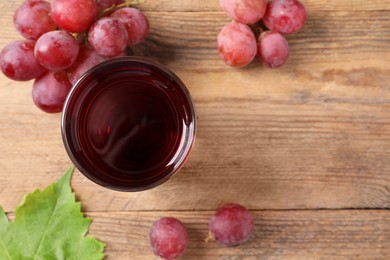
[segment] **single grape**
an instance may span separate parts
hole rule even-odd
[[[307,15],[305,8],[302,3],[297,0],[273,0],[268,2],[266,12],[263,18],[264,23],[270,30],[274,30],[283,33],[287,34],[294,33],[300,30],[304,25],[306,21]]]
[[[104,11],[104,10],[113,6],[113,5],[117,5],[121,4],[125,2],[125,0],[96,0],[97,8],[97,14],[99,14]]]
[[[80,49],[79,54],[76,60],[73,64],[68,70],[67,68],[68,74],[68,78],[72,85],[74,85],[77,81],[83,74],[94,66],[106,60],[107,59],[101,56],[93,49],[88,45],[84,45],[80,47]]]
[[[0,66],[3,73],[9,78],[14,80],[23,81],[27,81],[35,78],[39,76],[47,70],[41,66],[36,59],[34,55],[34,49],[36,42],[33,40],[18,40],[10,43],[4,47],[0,54]]]
[[[128,38],[127,45],[133,45],[142,42],[147,36],[149,32],[149,22],[146,16],[140,11],[137,9],[128,7],[126,8],[122,8],[117,10],[111,14],[111,18],[112,17],[117,19],[124,24],[128,34]]]
[[[35,46],[34,54],[38,61],[41,65],[49,70],[56,71],[65,69],[69,67],[73,64],[77,57],[79,50],[79,45],[77,41],[73,36],[66,32],[61,30],[58,30],[44,33],[38,40]]]
[[[246,24],[252,24],[258,22],[263,16],[265,12],[266,8],[266,0],[220,0],[220,5],[221,7],[227,15],[238,22]]]
[[[164,217],[154,222],[149,233],[150,245],[155,255],[167,260],[176,258],[182,255],[186,249],[189,242],[189,238],[188,233],[185,227],[180,220],[170,217]]]
[[[109,17],[105,17],[95,22],[90,29],[88,36],[88,40],[91,46],[96,50],[98,54],[108,58],[114,57],[123,53],[127,46],[128,35],[125,27],[119,20]]]
[[[284,65],[288,58],[289,52],[289,48],[287,40],[279,33],[274,31],[265,31],[260,35],[258,43],[258,55],[262,63],[266,66],[272,68],[276,68]]]
[[[215,239],[219,243],[228,246],[234,246],[243,243],[249,239],[253,231],[254,226],[252,217],[249,211],[244,207],[238,204],[230,203],[231,204],[226,204],[218,209],[216,213],[213,215],[209,224],[209,230],[211,237]]]
[[[39,0],[29,1],[27,0],[17,9],[14,15],[14,24],[17,31],[25,38],[30,39],[36,40],[43,34],[50,31],[55,30],[57,26],[52,19],[50,13],[50,3],[43,0]]]
[[[223,27],[218,36],[217,40],[218,46],[218,50],[221,57],[226,64],[235,67],[240,67],[244,66],[248,64],[252,61],[256,54],[257,50],[256,44],[256,40],[254,35],[250,28],[246,25],[241,23],[236,22],[232,22]]]
[[[52,12],[52,17],[56,24],[64,30],[70,32],[82,32],[86,30],[91,26],[95,19],[97,12],[97,8],[95,0],[52,0],[51,6]]]
[[[72,86],[68,79],[66,71],[59,71],[55,72],[49,71],[44,74],[35,80],[32,89],[32,95],[34,103],[42,110],[49,113],[54,113],[61,112],[66,98]]]

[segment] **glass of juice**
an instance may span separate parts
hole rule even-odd
[[[152,188],[166,181],[173,175],[180,170],[187,158],[194,143],[196,131],[196,115],[193,102],[189,92],[183,82],[171,71],[157,62],[142,57],[121,57],[106,61],[96,66],[84,74],[73,87],[67,98],[63,109],[61,126],[64,145],[70,158],[77,168],[87,177],[98,184],[113,189],[123,191],[139,191]]]

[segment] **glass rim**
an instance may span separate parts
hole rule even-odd
[[[169,69],[158,62],[148,58],[133,56],[125,56],[111,59],[98,64],[93,67],[83,74],[72,87],[66,99],[62,110],[61,121],[61,133],[66,152],[73,163],[80,172],[89,179],[99,185],[113,190],[131,192],[141,191],[153,188],[165,182],[181,169],[186,161],[193,147],[195,141],[197,125],[197,118],[194,103],[189,91],[181,79]],[[192,120],[190,130],[186,137],[180,137],[185,138],[184,145],[180,146],[173,150],[175,155],[170,158],[174,159],[176,155],[179,161],[176,167],[167,174],[160,174],[162,177],[149,184],[136,187],[128,187],[125,185],[115,185],[109,184],[103,180],[96,174],[89,172],[87,163],[80,163],[74,154],[75,149],[72,145],[71,135],[68,136],[71,127],[76,127],[77,122],[71,125],[68,125],[68,117],[73,114],[69,112],[74,112],[79,113],[84,104],[82,102],[77,112],[70,104],[71,104],[73,100],[77,100],[78,97],[75,95],[79,89],[89,84],[84,82],[89,80],[91,76],[101,70],[109,70],[110,65],[117,65],[121,63],[138,63],[155,68],[161,71],[165,74],[164,77],[171,77],[180,88],[188,102],[188,107],[191,113]],[[78,141],[80,137],[76,136],[76,140]],[[184,128],[181,135],[185,133]]]

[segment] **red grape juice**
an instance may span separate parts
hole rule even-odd
[[[72,161],[81,172],[89,178],[99,184],[109,188],[125,191],[137,191],[151,188],[163,182],[180,169],[189,154],[195,138],[196,122],[196,117],[192,100],[188,91],[180,79],[171,72],[158,63],[143,58],[129,57],[123,57],[107,61],[98,65],[82,76],[72,89],[65,103],[62,118],[62,131],[65,147]]]

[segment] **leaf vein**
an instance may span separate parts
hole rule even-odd
[[[4,250],[3,250],[8,258],[7,259],[13,260],[12,259],[5,245],[3,240],[1,239],[0,238],[1,245]]]
[[[43,244],[43,242],[46,236],[49,229],[47,228],[51,226],[50,225],[53,219],[54,214],[55,215],[58,208],[58,203],[59,199],[57,199],[55,203],[55,205],[54,209],[46,226],[45,225],[44,234],[42,236],[38,247],[36,253],[34,253],[34,260],[36,260],[39,252],[40,251]]]

